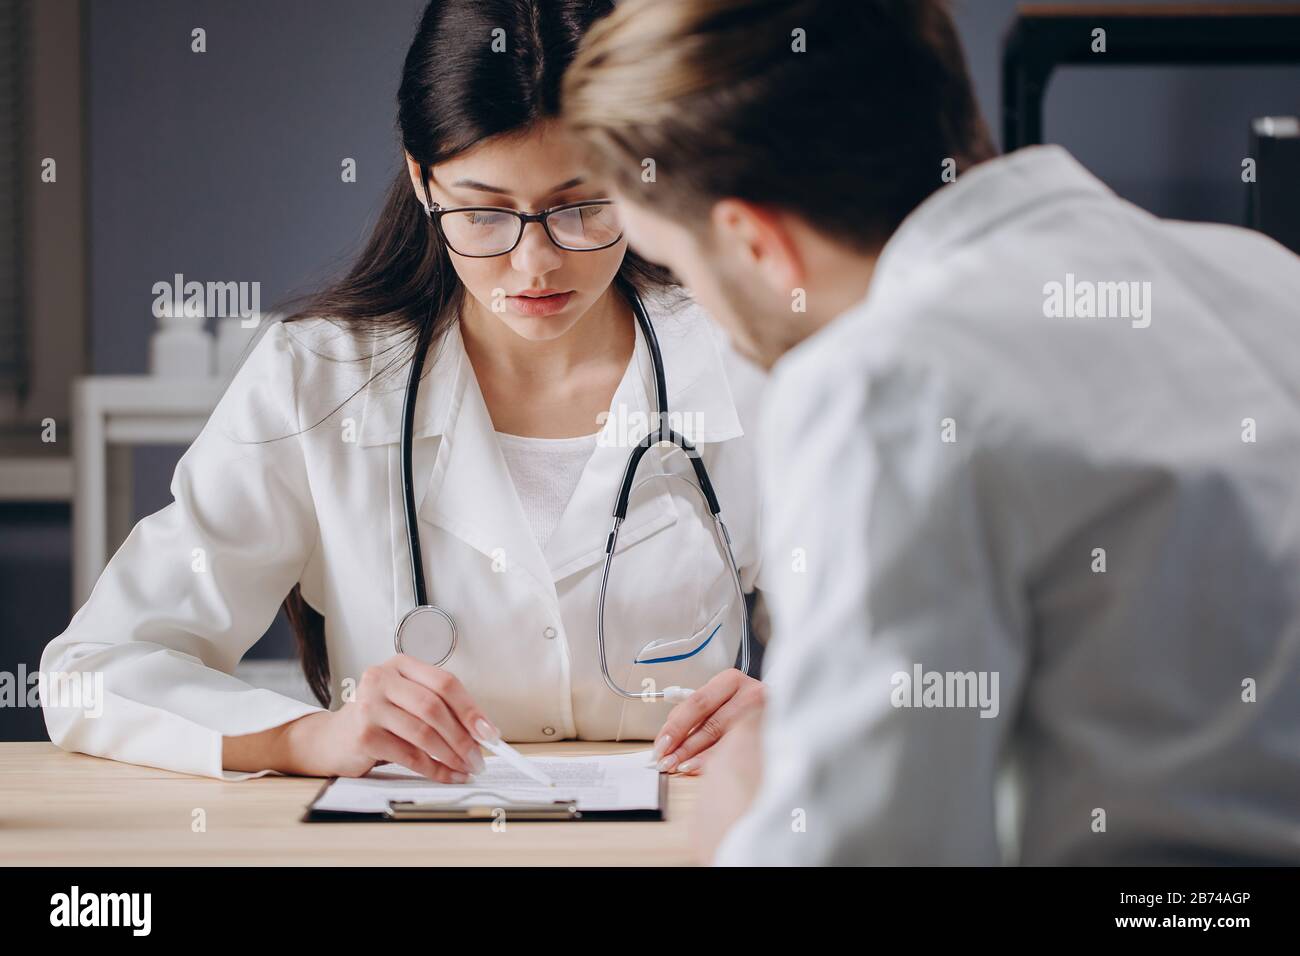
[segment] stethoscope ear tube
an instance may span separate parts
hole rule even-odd
[[[457,642],[457,631],[454,619],[444,609],[428,604],[420,537],[418,532],[413,479],[413,439],[416,399],[427,346],[427,333],[422,330],[418,335],[406,389],[400,445],[403,509],[408,547],[414,604],[395,628],[394,643],[398,654],[408,654],[439,667],[451,657]]]
[[[632,489],[638,465],[650,447],[658,441],[657,436],[647,435],[633,450],[626,465],[615,504],[613,516],[617,523],[625,519]]]
[[[661,690],[633,693],[622,687],[611,674],[607,655],[605,625],[606,597],[620,527],[626,516],[632,492],[639,485],[635,481],[637,470],[648,449],[662,443],[674,445],[689,458],[696,478],[696,485],[681,475],[670,473],[645,477],[643,482],[658,478],[678,480],[695,490],[702,498],[713,519],[715,540],[726,565],[741,608],[740,669],[747,674],[750,666],[750,635],[742,585],[729,533],[722,518],[719,502],[701,455],[688,439],[669,428],[664,364],[655,332],[638,296],[630,292],[633,308],[649,349],[655,381],[655,408],[658,414],[658,427],[643,438],[630,454],[615,501],[612,524],[607,539],[598,600],[597,625],[598,654],[603,678],[611,691],[627,700],[658,700],[676,702],[690,695],[691,689],[673,686]]]
[[[646,452],[657,444],[666,443],[677,446],[689,459],[711,515],[715,517],[720,514],[720,506],[706,468],[699,453],[689,441],[674,431],[665,428],[662,432],[649,434],[633,449],[623,474],[613,513],[614,518],[621,521],[626,518],[637,469]]]
[[[654,380],[654,406],[658,416],[657,430],[652,430],[633,452],[624,473],[615,505],[614,516],[617,521],[625,518],[636,471],[645,452],[654,445],[663,442],[674,444],[688,456],[710,512],[716,518],[720,513],[720,505],[702,458],[690,441],[670,428],[665,367],[656,332],[639,296],[629,286],[627,293],[632,303],[636,320],[647,343]]]
[[[615,516],[608,536],[598,598],[597,625],[597,647],[602,676],[608,688],[623,699],[645,701],[661,700],[675,702],[690,695],[691,689],[676,687],[638,692],[628,691],[615,680],[610,670],[607,652],[605,625],[606,601],[618,535],[623,518]],[[728,570],[734,591],[739,600],[741,630],[738,669],[748,675],[751,663],[750,644],[750,630],[743,589],[729,532],[719,511],[713,514],[715,542]],[[691,484],[688,479],[675,473],[649,477],[642,481],[649,481],[656,477],[679,480],[705,498],[701,486]]]
[[[711,515],[717,518],[720,514],[720,506],[715,492],[701,456],[691,443],[675,432],[670,432],[673,442],[678,445],[687,456],[690,461],[698,482],[703,493]]]
[[[427,606],[427,589],[423,569],[422,549],[417,524],[413,477],[413,438],[416,401],[427,346],[426,333],[422,330],[417,337],[415,354],[412,361],[405,394],[400,448],[403,506],[414,601],[416,608]]]

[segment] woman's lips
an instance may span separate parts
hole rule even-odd
[[[517,296],[510,296],[506,298],[516,313],[529,316],[541,316],[554,314],[563,310],[568,304],[574,293],[570,291],[541,297]]]

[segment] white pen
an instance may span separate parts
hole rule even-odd
[[[494,739],[487,739],[483,734],[476,734],[474,738],[492,753],[501,758],[517,770],[535,781],[551,787],[555,786],[554,781],[532,761],[498,737]]]

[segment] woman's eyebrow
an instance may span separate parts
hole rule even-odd
[[[515,198],[508,190],[490,185],[471,179],[461,178],[452,183],[452,187],[461,187],[477,191]],[[582,184],[586,180],[582,177],[575,177],[552,188],[543,198],[546,198]]]

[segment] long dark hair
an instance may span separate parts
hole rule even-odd
[[[424,11],[404,63],[398,97],[398,129],[402,147],[425,169],[455,157],[494,135],[521,132],[559,115],[561,78],[589,25],[613,9],[613,0],[432,0]],[[369,339],[371,346],[393,355],[375,378],[438,341],[458,318],[464,294],[445,247],[413,193],[404,161],[387,194],[382,211],[364,248],[343,278],[301,301],[283,322],[323,317]],[[295,585],[283,604],[309,686],[322,705],[330,704],[330,675],[323,616],[303,599],[300,585]],[[628,250],[614,283],[622,295],[668,289],[673,285],[670,274]],[[492,43],[503,29],[506,52],[493,52]]]

